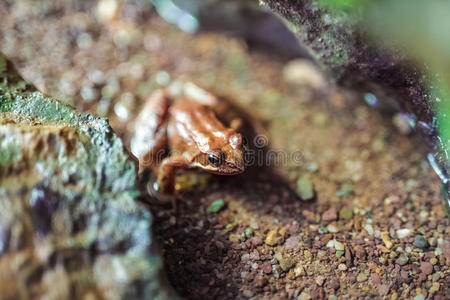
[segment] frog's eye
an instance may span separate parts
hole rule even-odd
[[[208,159],[210,163],[216,166],[218,166],[222,164],[224,160],[223,153],[220,151],[214,151],[208,154]]]

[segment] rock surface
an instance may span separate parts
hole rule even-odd
[[[152,244],[150,229],[152,216],[143,206],[136,202],[139,192],[136,185],[136,164],[124,148],[122,142],[112,130],[106,120],[76,111],[70,107],[42,94],[22,79],[7,60],[0,54],[0,299],[34,299],[38,298],[55,299],[122,299],[139,298],[154,299],[159,296],[165,300],[170,294],[160,284],[159,272],[162,264],[158,255],[149,251]]]

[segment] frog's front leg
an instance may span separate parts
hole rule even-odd
[[[182,157],[169,157],[164,159],[161,164],[159,168],[158,176],[158,180],[159,190],[164,193],[173,194],[175,190],[174,191],[175,184],[176,174],[179,170],[188,169],[190,166],[190,162],[186,159]]]

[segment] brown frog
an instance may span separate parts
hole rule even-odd
[[[132,151],[139,159],[140,168],[152,168],[157,175],[158,189],[164,193],[174,193],[176,173],[181,170],[198,169],[211,173],[221,175],[234,175],[244,172],[244,163],[245,141],[238,131],[242,121],[234,118],[230,123],[230,127],[225,126],[217,117],[214,108],[222,107],[217,97],[207,91],[191,83],[182,85],[182,92],[178,91],[175,95],[168,90],[158,90],[152,93],[136,121],[136,135],[132,142]]]

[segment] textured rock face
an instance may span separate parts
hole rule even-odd
[[[21,79],[4,57],[0,55],[0,299],[34,299],[40,297],[48,299],[128,299],[139,298],[152,299],[169,297],[168,293],[160,284],[159,274],[161,263],[159,256],[149,251],[152,243],[150,234],[151,214],[135,200],[139,195],[136,185],[136,164],[124,150],[122,142],[114,133],[106,120],[77,112],[72,108],[41,94]]]

